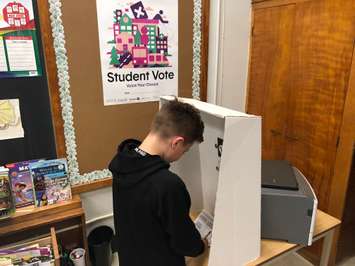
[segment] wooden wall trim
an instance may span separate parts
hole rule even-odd
[[[252,0],[252,3],[253,9],[269,8],[279,6],[294,4],[302,2],[313,1],[311,0]]]
[[[355,70],[355,44],[354,46],[350,76],[348,86],[347,95],[344,108],[344,112],[340,131],[339,142],[337,150],[334,170],[334,174],[330,190],[329,206],[327,211],[332,215],[340,219],[343,217],[351,168],[355,144]],[[332,248],[330,265],[335,265],[335,262],[337,250],[337,245],[340,234],[339,229],[334,236],[334,243]]]
[[[351,168],[353,151],[355,142],[355,108],[355,45],[354,47],[350,76],[348,86],[347,95],[345,103],[344,110],[337,151],[334,171],[334,175],[332,180],[328,212],[332,215],[340,219],[343,215],[350,172]]]
[[[248,66],[247,81],[246,94],[245,107],[244,105],[245,111],[246,113],[250,113],[248,109],[250,97],[249,98],[250,89],[251,75],[250,75],[252,68],[251,61],[252,57],[251,56],[253,52],[253,39],[254,26],[255,16],[254,7],[252,7],[251,18],[251,24],[249,36],[249,51]]]
[[[210,5],[210,1],[208,0],[203,0],[202,3],[202,21],[201,28],[202,34],[201,55],[201,67],[200,88],[200,98],[201,100],[206,102],[207,100],[207,96],[208,74],[208,58],[209,52],[208,54],[209,46],[209,27]]]
[[[57,69],[55,53],[53,44],[52,29],[50,20],[49,5],[47,0],[38,0],[38,9],[40,24],[42,43],[44,54],[47,78],[50,98],[51,104],[51,109],[52,119],[54,130],[57,158],[66,157],[65,141],[64,134],[64,122],[62,118],[61,110],[61,106],[59,92],[59,87],[57,73]]]
[[[72,194],[79,194],[95,190],[107,187],[111,187],[112,185],[112,178],[107,178],[105,179],[104,179],[92,182],[88,184],[78,185],[72,186]]]

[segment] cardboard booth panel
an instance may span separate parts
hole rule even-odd
[[[222,143],[223,139],[224,131],[224,119],[217,117],[211,115],[206,113],[202,113],[202,118],[205,123],[205,127],[206,127],[204,135],[205,141],[200,145],[200,155],[202,170],[202,179],[203,203],[203,209],[213,216],[215,212],[215,206],[217,191],[218,180],[221,158]]]
[[[208,266],[236,266],[243,265],[257,258],[260,253],[261,164],[261,118],[245,114],[217,106],[190,99],[182,99],[178,100],[194,105],[200,112],[205,125],[204,142],[196,146],[181,159],[172,165],[172,170],[184,180],[190,193],[192,201],[192,211],[197,212],[204,210],[214,217],[209,262]],[[174,99],[170,97],[164,97],[161,102]]]
[[[225,124],[223,151],[221,161],[214,219],[214,226],[212,236],[212,243],[217,244],[211,248],[210,261],[210,265],[242,265],[258,257],[260,253],[260,232],[261,184],[261,119],[257,117],[226,117]],[[226,264],[226,256],[230,258],[229,262]],[[220,248],[221,244],[225,248]]]
[[[202,171],[200,155],[200,150],[198,145],[194,145],[188,153],[184,154],[182,158],[178,161],[171,164],[170,170],[178,175],[182,178],[189,192],[191,199],[191,209],[193,213],[199,213],[203,208],[203,196],[202,181],[201,179],[202,175]]]
[[[204,142],[199,145],[194,145],[192,149],[187,153],[178,161],[173,164],[171,170],[180,176],[184,181],[191,196],[192,202],[192,210],[195,214],[205,209],[209,214],[214,215],[216,197],[219,171],[221,145],[218,141],[223,140],[224,128],[224,118],[217,117],[206,113],[200,113],[205,124]]]

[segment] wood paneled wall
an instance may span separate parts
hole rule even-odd
[[[319,199],[319,208],[341,219],[344,208],[355,135],[354,83],[355,79],[354,49],[355,31],[355,0],[253,0],[253,19],[247,106],[247,112],[263,116],[263,159],[286,159],[300,169],[310,181]],[[331,258],[331,265],[335,264],[336,240]],[[309,255],[309,250],[305,252]]]
[[[334,174],[334,165],[339,139],[345,100],[347,92],[355,32],[355,9],[353,0],[345,0],[341,1],[329,0],[292,1],[260,1],[254,5],[253,14],[252,40],[250,62],[249,83],[247,112],[263,116],[263,159],[286,159],[290,161],[304,173],[310,180],[318,196],[320,208],[327,211],[329,204],[329,197]]]

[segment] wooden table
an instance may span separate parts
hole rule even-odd
[[[319,210],[318,209],[317,214],[315,228],[314,232],[313,241],[314,242],[322,238],[324,238],[322,254],[321,255],[320,266],[327,266],[328,264],[334,233],[335,229],[340,225],[340,221],[337,219]],[[303,245],[291,244],[287,242],[283,241],[270,240],[266,239],[261,239],[261,253],[259,258],[245,265],[247,266],[266,265],[271,264],[276,261],[292,253],[296,252],[300,249],[304,247]],[[209,250],[207,250],[204,254],[196,258],[187,258],[187,266],[208,266],[208,264]],[[215,266],[213,265],[209,265],[210,266]]]

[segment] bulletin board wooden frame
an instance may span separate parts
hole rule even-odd
[[[65,105],[61,100],[57,61],[56,52],[54,44],[55,40],[51,34],[53,29],[51,23],[53,23],[50,18],[52,14],[52,20],[61,16],[61,12],[53,15],[53,7],[56,5],[61,5],[61,1],[57,0],[38,0],[38,5],[45,57],[47,74],[52,106],[51,107],[56,143],[57,157],[66,157],[72,161],[72,155],[68,150],[69,143],[66,137],[64,121],[62,112]],[[199,85],[198,96],[195,89],[195,97],[205,101],[207,97],[207,79],[208,45],[209,13],[209,0],[194,0],[194,10],[195,18],[194,23],[191,23],[191,27],[194,27],[194,35],[189,37],[194,48],[191,54],[186,53],[184,57],[190,57],[191,65],[193,60],[192,55],[195,62],[198,57],[201,75],[191,83]],[[112,181],[108,174],[107,178],[103,178],[88,182],[79,182],[73,185],[73,193],[80,193],[93,190],[107,186],[111,186]],[[184,91],[179,90],[179,96],[191,97],[193,91],[188,89],[184,85]],[[185,7],[179,0],[179,13],[185,11],[180,9]],[[179,40],[188,38],[179,32]],[[184,79],[184,75],[180,75],[180,79]],[[76,108],[74,103],[73,108]],[[94,156],[100,156],[96,154]],[[197,22],[196,20],[197,13]],[[180,65],[179,72],[180,74]]]

